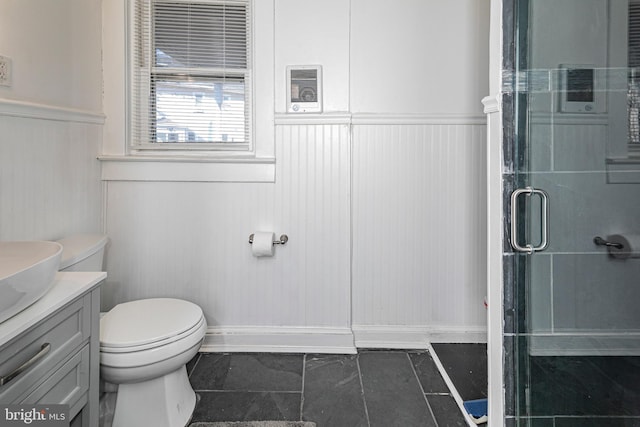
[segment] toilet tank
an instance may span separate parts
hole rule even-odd
[[[63,248],[59,271],[104,271],[104,252],[105,246],[108,240],[107,236],[102,234],[78,234],[57,241]]]

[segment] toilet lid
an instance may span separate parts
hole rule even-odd
[[[101,318],[100,325],[100,344],[102,348],[110,347],[121,348],[139,346],[161,341],[178,335],[196,326],[203,317],[202,309],[195,304],[184,300],[165,298],[156,298],[140,300],[119,304]]]

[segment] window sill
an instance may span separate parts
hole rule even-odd
[[[275,182],[275,158],[196,158],[137,156],[124,156],[102,155],[97,158],[102,162],[102,181],[146,181],[155,182],[159,181],[176,182],[268,182]]]
[[[634,156],[633,157],[617,158],[608,158],[606,161],[607,179],[607,183],[614,184],[633,184],[640,183],[640,157]]]

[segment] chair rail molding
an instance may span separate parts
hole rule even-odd
[[[100,112],[72,108],[53,105],[0,98],[0,116],[4,116],[59,121],[74,122],[103,125],[105,121],[105,115]]]

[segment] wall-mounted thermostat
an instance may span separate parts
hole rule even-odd
[[[601,111],[604,103],[600,100],[602,92],[596,74],[596,70],[593,65],[561,64],[559,76],[560,86],[560,112],[573,113],[596,113]]]
[[[321,66],[287,66],[287,111],[291,113],[297,113],[322,112],[322,71]]]

